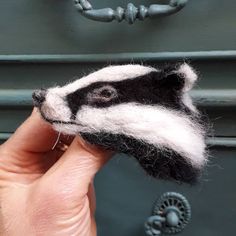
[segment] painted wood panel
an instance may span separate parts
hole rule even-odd
[[[91,21],[80,16],[75,9],[72,0],[2,0],[0,10],[0,54],[75,54],[129,52],[186,51],[219,50],[230,50],[235,49],[235,39],[236,35],[235,26],[235,16],[236,2],[233,0],[224,1],[220,0],[190,0],[187,6],[180,12],[172,16],[139,22],[131,26],[124,22],[120,24],[116,22],[110,23],[100,23]],[[159,1],[132,0],[134,1],[122,0],[111,1],[107,0],[100,0],[98,1],[93,1],[94,7],[98,8],[110,6],[114,8],[118,6],[126,6],[127,2],[132,2],[136,5],[143,4],[148,5]]]

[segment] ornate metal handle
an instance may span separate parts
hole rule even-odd
[[[153,18],[157,16],[165,16],[173,14],[181,10],[186,4],[189,0],[169,0],[169,5],[155,4],[151,5],[148,7],[141,5],[139,7],[135,7],[132,3],[128,3],[127,8],[117,7],[115,11],[111,8],[93,9],[93,8],[89,1],[85,0],[74,0],[77,10],[84,16],[92,20],[104,22],[110,22],[116,20],[119,22],[126,20],[129,24],[133,24],[136,19],[143,20],[146,18]]]
[[[178,193],[172,192],[167,192],[155,203],[151,217],[149,217],[145,223],[145,231],[147,236],[159,236],[162,234],[176,234],[182,231],[189,222],[191,217],[191,208],[189,203],[185,197]]]

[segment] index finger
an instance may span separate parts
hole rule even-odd
[[[20,152],[24,152],[41,153],[47,152],[52,149],[53,146],[57,139],[58,133],[54,131],[51,125],[44,121],[38,111],[38,110],[34,109],[31,115],[15,132],[3,146],[8,147],[12,150]]]

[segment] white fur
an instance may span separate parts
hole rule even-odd
[[[153,71],[157,71],[157,69],[150,67],[140,65],[128,64],[130,65],[113,66],[109,66],[90,74],[63,87],[63,89],[57,88],[53,88],[52,91],[56,92],[61,95],[64,96],[73,92],[79,89],[86,87],[91,84],[98,82],[104,82],[108,81],[110,82],[119,81],[136,78],[136,77],[144,75],[149,73]]]
[[[94,133],[103,131],[114,134],[122,134],[142,140],[150,144],[153,144],[161,149],[164,148],[169,148],[186,157],[187,160],[196,167],[201,167],[205,161],[204,154],[205,144],[203,138],[201,129],[194,124],[188,117],[181,113],[158,106],[150,106],[131,103],[127,103],[105,108],[95,108],[87,106],[83,106],[81,110],[78,112],[76,122],[81,126],[59,125],[55,124],[54,127],[59,131],[66,132],[70,134],[76,134],[80,132],[85,132]]]
[[[183,93],[182,98],[182,100],[185,106],[189,108],[192,112],[198,113],[198,112],[197,108],[193,105],[193,102],[191,96],[187,93]]]
[[[67,122],[70,121],[71,113],[70,109],[67,104],[67,103],[64,99],[64,97],[60,95],[56,90],[55,93],[53,89],[49,89],[52,91],[46,93],[46,102],[42,105],[41,110],[45,116],[54,120],[65,121]]]
[[[184,77],[185,79],[185,85],[183,89],[184,92],[187,92],[191,90],[194,85],[194,84],[197,80],[197,77],[198,79],[196,72],[192,69],[194,68],[190,67],[187,63],[185,63],[181,65],[177,71],[177,73],[178,73]]]

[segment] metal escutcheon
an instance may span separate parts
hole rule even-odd
[[[136,19],[143,20],[147,18],[153,18],[157,16],[167,16],[176,13],[182,9],[187,4],[188,0],[169,0],[169,3],[167,5],[159,4],[153,4],[148,7],[141,5],[137,7],[133,3],[128,3],[127,8],[118,7],[114,10],[111,8],[94,9],[88,0],[73,0],[75,4],[76,9],[85,17],[92,20],[96,21],[105,22],[110,22],[114,20],[120,22],[124,20],[130,24],[134,23]]]
[[[156,202],[153,209],[152,216],[149,217],[145,223],[145,229],[146,235],[151,236],[158,236],[164,234],[176,234],[181,232],[186,226],[189,222],[191,218],[191,208],[189,203],[186,198],[182,195],[178,193],[172,192],[168,192],[163,194],[161,198]]]

